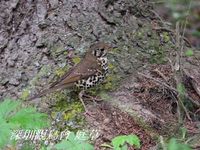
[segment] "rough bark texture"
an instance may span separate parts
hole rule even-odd
[[[134,37],[137,31],[142,25],[146,26],[146,22],[148,18],[150,6],[140,1],[94,1],[90,1],[86,0],[82,1],[59,1],[55,0],[45,1],[28,1],[18,0],[16,1],[1,1],[0,34],[0,43],[1,68],[0,72],[1,76],[0,80],[1,86],[1,97],[9,96],[14,97],[18,97],[23,88],[30,84],[29,81],[35,77],[39,70],[45,65],[50,66],[49,75],[54,70],[56,66],[63,66],[66,62],[66,55],[62,54],[66,51],[66,46],[70,46],[83,53],[90,44],[97,40],[113,43],[118,45],[121,52],[120,56],[114,56],[121,59],[123,62],[118,62],[119,68],[126,72],[131,72],[141,64],[134,58],[137,57],[136,49],[138,49],[137,44],[141,44]]]

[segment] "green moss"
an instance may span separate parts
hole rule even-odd
[[[111,71],[112,70],[116,67],[112,64],[110,63],[109,62],[108,67]]]
[[[106,80],[106,82],[103,86],[102,88],[107,91],[111,91],[114,87],[116,81],[117,82],[114,75],[112,75],[112,74],[108,76]]]
[[[78,93],[77,93],[70,91],[70,92],[66,90],[65,91],[59,92],[54,93],[51,97],[51,98],[56,100],[56,103],[51,114],[52,118],[56,119],[58,113],[61,113],[61,123],[58,124],[60,125],[65,124],[64,128],[70,129],[71,130],[75,130],[75,131],[83,127],[84,121],[84,119],[82,115],[80,115],[84,110],[82,104],[78,98]]]
[[[38,72],[39,77],[48,75],[51,70],[51,66],[50,65],[46,65],[44,66],[40,69],[39,74]]]
[[[21,97],[20,95],[20,99],[25,100],[29,97],[30,93],[30,90],[28,89],[24,89],[22,92]]]
[[[66,51],[63,53],[66,57],[68,53],[68,51]]]
[[[165,62],[165,53],[162,47],[160,46],[155,46],[154,49],[150,54],[151,55],[150,59],[150,63],[152,63],[161,64]]]
[[[69,66],[64,66],[66,67],[59,68],[55,70],[55,75],[59,77],[61,77],[69,70]]]
[[[76,64],[77,64],[82,60],[78,57],[75,57],[71,60]]]
[[[113,48],[111,52],[108,52],[112,54],[120,52],[122,50],[119,48]]]
[[[36,74],[34,78],[30,81],[31,86],[34,86],[39,82],[40,78],[45,77],[51,72],[51,66],[50,65],[46,65],[42,67],[38,73],[39,74]]]
[[[53,57],[54,58],[55,58],[61,54],[65,52],[65,53],[69,53],[66,51],[64,51],[64,47],[60,45],[56,44],[58,45],[55,44],[54,45],[50,45],[49,48],[51,52],[51,54]]]
[[[134,35],[134,40],[138,45],[136,50],[138,55],[136,56],[136,60],[141,60],[142,62],[145,60],[149,61],[151,63],[161,64],[166,63],[167,59],[166,58],[169,50],[174,49],[174,44],[171,40],[171,36],[170,36],[169,32],[158,32],[154,30],[153,30],[151,25],[145,24],[142,28],[138,28]],[[132,54],[134,55],[133,52]]]
[[[66,112],[64,116],[64,120],[68,121],[69,120],[75,118],[73,117],[77,117],[75,116],[83,111],[83,107],[81,102],[79,101],[75,102],[74,102],[69,105],[68,106],[68,107],[65,112]]]
[[[166,43],[170,41],[170,37],[168,32],[163,32],[163,34],[162,34],[164,42]]]

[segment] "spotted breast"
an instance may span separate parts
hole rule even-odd
[[[100,67],[101,65],[102,71],[97,72],[99,71],[97,71],[96,74],[95,74],[91,76],[86,79],[84,79],[77,81],[75,85],[77,85],[75,86],[81,89],[85,89],[84,90],[95,86],[95,85],[99,84],[103,82],[108,73],[108,62],[107,57],[100,57],[96,59],[98,60]]]

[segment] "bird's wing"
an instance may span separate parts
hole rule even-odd
[[[71,67],[73,68],[70,68],[68,72],[61,77],[59,77],[61,78],[51,84],[50,87],[51,88],[57,85],[69,75],[72,73],[75,68],[76,67]]]
[[[51,85],[51,88],[55,86],[60,86],[65,85],[76,82],[77,81],[81,79],[83,79],[87,78],[92,75],[96,74],[98,72],[102,71],[101,67],[98,62],[96,58],[92,56],[89,55],[91,54],[86,54],[85,58],[79,63],[75,66],[70,69],[67,73],[56,82]]]

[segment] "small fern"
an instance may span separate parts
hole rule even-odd
[[[43,127],[47,127],[49,123],[48,124],[47,116],[46,114],[37,112],[36,109],[37,108],[30,107],[26,108],[22,108],[22,105],[20,101],[13,100],[9,99],[5,99],[4,101],[0,103],[0,144],[0,148],[2,148],[11,141],[10,140],[11,137],[10,137],[13,130],[26,129],[38,129]]]

